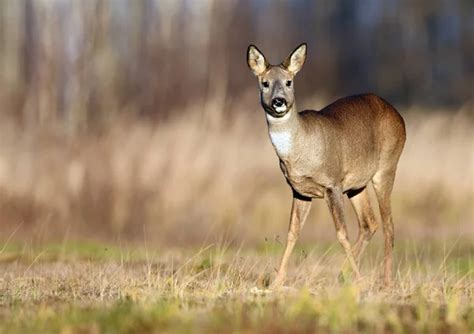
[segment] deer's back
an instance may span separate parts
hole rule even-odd
[[[311,132],[312,124],[318,124],[324,140],[327,150],[324,157],[325,165],[320,167],[333,174],[332,177],[343,179],[344,188],[349,189],[355,188],[366,184],[378,169],[391,166],[396,166],[405,141],[405,127],[403,119],[393,106],[381,98],[373,94],[364,94],[346,97],[338,100],[319,111],[304,111],[300,114]]]

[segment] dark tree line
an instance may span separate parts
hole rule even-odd
[[[256,43],[274,63],[279,61],[302,40],[309,43],[309,59],[297,83],[299,97],[319,95],[334,97],[368,91],[376,92],[398,105],[419,105],[438,108],[457,107],[472,100],[474,69],[474,16],[474,7],[471,1],[334,0],[330,1],[295,0],[291,1],[251,0],[220,1],[216,0],[191,1],[129,0],[90,1],[30,0],[5,0],[0,2],[0,113],[28,126],[60,122],[71,132],[112,121],[119,115],[146,116],[160,119],[168,116],[175,110],[195,105],[204,108],[213,100],[213,107],[223,113],[249,90],[256,87],[245,65],[245,51],[248,43]]]

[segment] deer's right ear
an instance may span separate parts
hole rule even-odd
[[[249,45],[248,49],[247,50],[247,62],[249,67],[256,76],[260,75],[266,70],[269,65],[263,54],[257,47],[253,45]]]

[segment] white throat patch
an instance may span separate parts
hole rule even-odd
[[[293,137],[292,139],[292,134],[288,131],[270,131],[269,133],[271,141],[273,145],[279,156],[287,156],[290,152],[292,147]]]

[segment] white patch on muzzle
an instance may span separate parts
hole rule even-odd
[[[275,117],[268,113],[265,113],[267,119],[270,123],[275,124],[286,122],[290,117],[291,112],[289,112],[287,113],[281,117]]]
[[[285,112],[287,110],[287,106],[285,105],[281,105],[283,106],[275,107],[275,110],[279,113]]]

